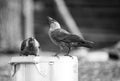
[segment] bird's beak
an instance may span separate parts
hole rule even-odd
[[[52,21],[54,19],[52,18],[48,16],[49,17],[47,17],[49,21]]]
[[[56,22],[56,20],[48,16],[47,19],[48,17],[49,24],[52,24],[50,23]]]

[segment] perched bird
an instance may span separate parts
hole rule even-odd
[[[37,40],[33,37],[30,37],[30,38],[23,40],[22,44],[21,45],[21,51],[20,56],[24,56],[33,55],[38,56],[39,55],[39,51],[40,45]]]
[[[69,53],[73,47],[84,47],[91,48],[93,46],[93,42],[88,41],[78,36],[79,35],[72,34],[65,30],[61,28],[60,24],[54,19],[50,17],[48,17],[49,22],[50,26],[49,31],[48,33],[50,38],[54,44],[58,45],[60,48],[60,53],[62,49],[67,49],[67,54],[66,52],[65,56],[72,56],[70,55],[69,54]],[[59,54],[57,53],[55,56],[56,56]]]

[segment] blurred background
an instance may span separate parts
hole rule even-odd
[[[118,42],[120,38],[119,35],[120,34],[119,30],[120,23],[119,25],[120,15],[120,5],[119,0],[96,0],[91,0],[93,1],[85,0],[73,0],[75,1],[69,0],[26,0],[28,1],[22,0],[0,0],[0,51],[16,51],[19,46],[19,42],[22,40],[31,36],[35,36],[38,41],[39,41],[41,45],[41,49],[45,51],[55,51],[58,49],[50,40],[48,36],[48,32],[49,26],[47,19],[47,16],[50,16],[59,21],[62,26],[63,24],[63,28],[69,31],[71,30],[70,26],[76,26],[72,28],[76,28],[80,30],[84,38],[88,40],[94,41],[96,45],[95,45],[94,49],[97,49],[110,46]],[[69,23],[70,19],[73,21],[75,25],[71,25],[71,23]],[[65,15],[70,15],[66,17]],[[64,2],[63,4],[60,2]],[[68,12],[65,11],[67,10]]]
[[[76,22],[77,26],[82,33],[85,39],[89,40],[94,41],[96,45],[94,48],[95,49],[97,49],[110,46],[114,44],[120,40],[119,33],[120,35],[119,29],[120,23],[119,25],[120,15],[120,4],[118,1],[120,0],[96,0],[98,1],[94,0],[64,0],[66,4],[67,9],[68,7],[69,12],[74,20]],[[63,26],[63,28],[70,30],[68,25],[65,21],[64,16],[59,13],[63,11],[60,11],[54,0],[36,0],[35,3],[37,3],[35,6],[36,9],[39,8],[39,10],[35,10],[34,13],[35,22],[34,24],[35,30],[35,34],[36,38],[40,38],[40,40],[38,39],[40,41],[42,49],[45,50],[55,50],[56,48],[51,42],[49,39],[47,34],[46,33],[46,29],[48,29],[46,25],[48,25],[46,20],[46,16],[50,16],[54,18],[60,22]],[[68,20],[66,21],[69,21],[69,17]],[[59,0],[58,3],[60,3]],[[38,30],[40,31],[37,31]]]
[[[21,42],[22,40],[27,38],[33,36],[38,40],[41,46],[41,50],[44,51],[51,52],[55,52],[59,50],[59,47],[53,44],[50,39],[48,35],[49,24],[48,23],[47,16],[49,16],[57,20],[62,26],[65,29],[72,33],[79,34],[81,37],[81,32],[85,39],[95,42],[95,47],[93,47],[93,50],[98,50],[103,48],[110,47],[118,43],[120,39],[120,31],[119,33],[120,27],[120,5],[119,0],[0,0],[0,71],[4,71],[2,66],[6,66],[5,64],[9,61],[9,56],[18,55],[20,47]],[[0,78],[0,81],[7,81],[3,79],[5,78]],[[0,72],[0,77],[2,76],[2,72]]]

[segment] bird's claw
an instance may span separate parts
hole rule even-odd
[[[41,56],[38,54],[34,55],[37,56]]]
[[[56,57],[58,58],[60,57],[56,54],[52,56]]]
[[[69,55],[65,55],[63,56],[68,56],[72,58],[73,60],[73,56]]]

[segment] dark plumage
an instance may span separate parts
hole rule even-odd
[[[32,37],[29,38],[24,40],[23,41],[21,45],[21,52],[20,56],[22,56],[35,55],[35,56],[39,55],[39,49],[40,45],[36,39]]]
[[[84,39],[83,39],[80,37],[74,34],[72,34],[61,28],[60,24],[55,20],[50,17],[48,17],[50,25],[49,34],[49,36],[53,43],[59,46],[60,46],[61,49],[67,48],[68,50],[66,54],[66,56],[70,56],[69,53],[72,47],[88,47],[89,48],[93,46],[93,42],[88,41]],[[58,52],[57,54],[54,56],[57,56]]]

